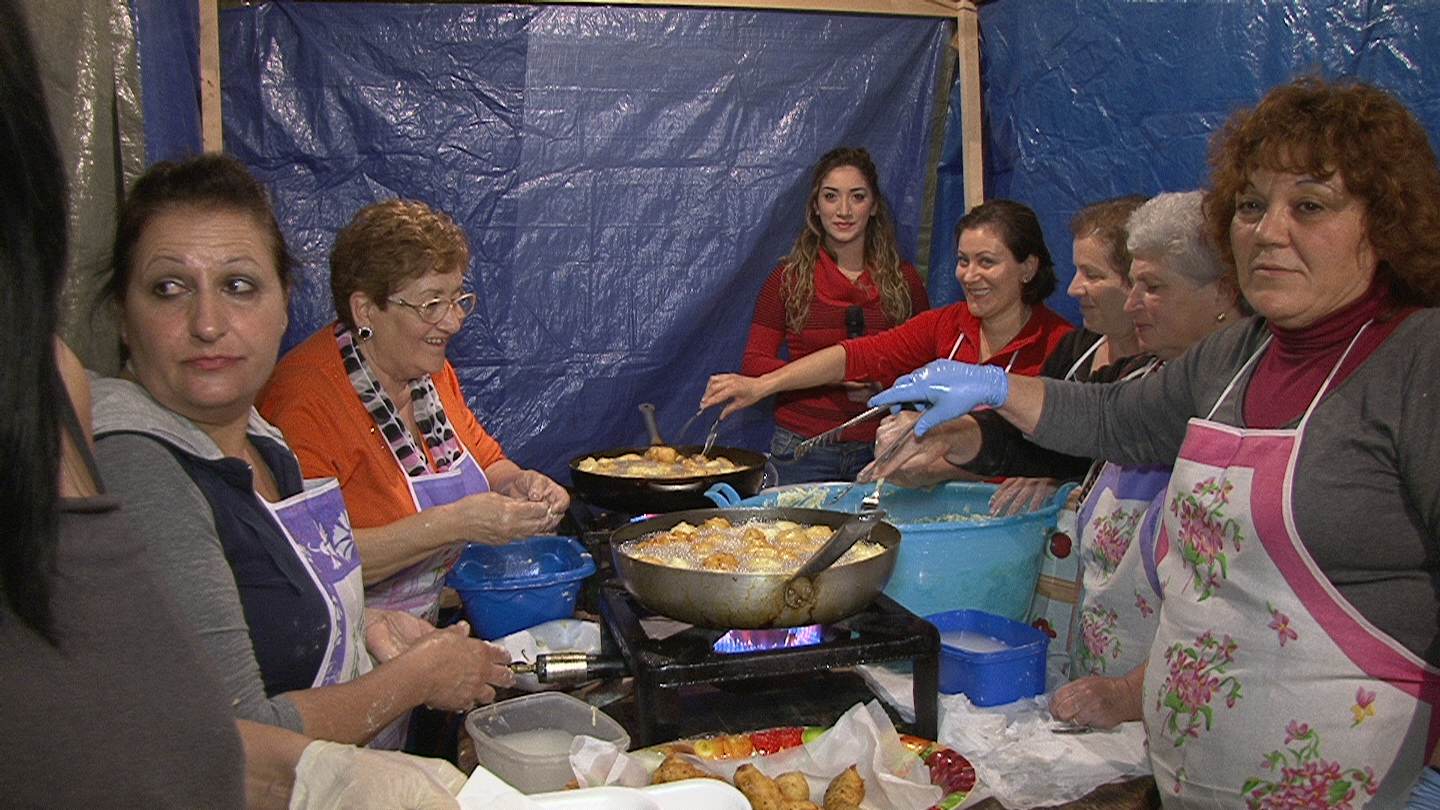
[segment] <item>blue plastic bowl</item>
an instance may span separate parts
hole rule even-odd
[[[549,621],[573,616],[582,581],[596,571],[592,557],[574,537],[543,536],[514,541],[501,547],[470,543],[447,577],[447,584],[458,592],[475,635],[489,641]]]
[[[1047,544],[1070,487],[1062,488],[1044,507],[1028,514],[990,518],[989,500],[998,487],[994,484],[954,482],[926,489],[907,489],[885,485],[881,505],[888,512],[886,519],[903,533],[895,568],[884,592],[909,610],[921,616],[957,609],[978,609],[1023,622],[1028,615]],[[873,490],[873,485],[857,485],[835,503],[827,502],[847,484],[831,483],[781,487],[732,503],[718,487],[706,494],[718,503],[748,507],[792,506],[858,512],[861,500]]]
[[[974,705],[983,707],[1003,704],[1044,693],[1046,685],[1046,653],[1050,639],[1044,632],[1025,624],[978,610],[959,610],[924,617],[941,631],[942,648],[939,669],[940,692],[947,694],[964,693]],[[963,640],[955,636],[966,631],[975,635]],[[995,643],[975,644],[976,640]]]

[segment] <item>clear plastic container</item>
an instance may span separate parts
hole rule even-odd
[[[473,739],[479,764],[517,789],[527,794],[561,790],[575,778],[569,761],[570,742],[577,736],[585,735],[616,744],[623,749],[629,749],[629,734],[613,719],[588,703],[559,692],[543,692],[515,698],[475,709],[466,717],[466,730]]]

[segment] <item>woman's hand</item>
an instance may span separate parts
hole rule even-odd
[[[378,661],[383,663],[394,658],[407,650],[420,638],[436,629],[430,622],[403,611],[398,611],[367,608],[365,612],[366,628],[365,634],[367,651]]]
[[[900,377],[891,388],[873,397],[869,404],[875,406],[911,403],[927,407],[915,426],[916,435],[922,436],[935,426],[961,417],[984,405],[998,407],[1005,404],[1009,393],[1009,383],[1007,373],[997,366],[977,365],[949,360],[935,360],[918,370]]]
[[[420,757],[393,751],[384,751],[318,740],[304,748],[295,768],[294,786],[289,805],[290,810],[395,810],[402,807],[411,810],[458,810],[459,806],[454,797],[465,784],[467,776],[444,760]]]
[[[735,374],[720,374],[710,377],[700,405],[703,409],[728,400],[720,415],[721,420],[735,411],[753,405],[768,395],[758,378]]]
[[[544,534],[552,530],[559,520],[546,502],[525,500],[494,492],[469,495],[441,509],[451,510],[452,514],[460,523],[462,537],[469,541],[492,545],[503,545],[514,540]]]
[[[1002,481],[990,500],[991,515],[998,516],[1024,514],[1040,508],[1059,488],[1060,482],[1053,478],[1041,478],[1013,477]]]
[[[913,428],[921,413],[914,411],[901,411],[884,418],[877,428],[875,448],[876,461],[866,466],[857,477],[858,482],[867,483],[883,478],[898,486],[912,488],[932,485],[948,479],[955,468],[944,460],[946,444],[942,439],[913,437]],[[901,448],[882,465],[877,462],[898,443],[908,441],[907,445]]]
[[[1121,678],[1087,676],[1059,687],[1056,691],[1050,705],[1052,715],[1061,721],[1103,729],[1113,728],[1123,722],[1142,720],[1142,690],[1145,664],[1141,664]]]
[[[449,627],[433,631],[418,640],[404,655],[422,656],[426,662],[424,670],[430,682],[423,702],[432,708],[450,711],[466,711],[478,704],[492,702],[495,698],[495,686],[508,687],[514,684],[515,678],[508,665],[511,661],[511,654],[502,646],[471,637],[469,624],[463,621]]]
[[[544,503],[552,522],[544,531],[552,530],[569,509],[570,499],[567,491],[547,476],[534,470],[524,469],[511,477],[500,490],[504,494],[519,500]]]

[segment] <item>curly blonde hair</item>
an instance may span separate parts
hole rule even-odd
[[[387,308],[389,297],[406,284],[429,273],[468,269],[470,261],[469,242],[462,228],[448,215],[417,200],[387,199],[362,208],[337,235],[330,257],[332,299],[339,319],[351,330],[355,327],[349,299],[354,292],[363,292],[383,310]]]
[[[1235,274],[1235,261],[1229,233],[1238,195],[1257,169],[1309,175],[1321,180],[1339,174],[1349,192],[1364,202],[1367,237],[1380,258],[1379,273],[1387,274],[1398,302],[1433,306],[1440,302],[1440,169],[1426,131],[1402,103],[1385,90],[1350,79],[1331,82],[1308,76],[1272,90],[1253,108],[1235,113],[1211,141],[1212,192],[1206,198],[1206,227],[1230,273]]]
[[[857,169],[864,176],[874,202],[872,214],[864,234],[864,261],[879,292],[882,310],[891,324],[897,325],[911,317],[913,304],[901,268],[902,264],[896,243],[893,216],[879,186],[878,172],[868,151],[862,148],[840,147],[827,152],[815,166],[812,175],[812,188],[806,202],[806,224],[791,251],[783,261],[782,287],[784,291],[787,329],[794,334],[803,331],[810,313],[811,302],[815,294],[814,272],[825,234],[817,206],[824,178],[835,169],[848,166]]]

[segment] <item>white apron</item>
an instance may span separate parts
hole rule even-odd
[[[1158,608],[1158,588],[1145,566],[1142,550],[1153,558],[1153,540],[1158,532],[1149,520],[1152,500],[1162,495],[1170,469],[1158,466],[1124,467],[1105,462],[1092,469],[1090,476],[1057,516],[1057,538],[1052,538],[1032,605],[1030,623],[1050,635],[1057,643],[1051,645],[1049,675],[1053,684],[1092,674],[1121,676],[1146,659]],[[1064,379],[1071,379],[1104,341],[1102,337],[1071,368]],[[1153,360],[1116,381],[1122,382],[1144,376],[1159,365]],[[1146,538],[1146,543],[1135,543],[1136,537]]]
[[[317,670],[312,687],[327,686],[347,682],[371,670],[372,664],[365,645],[364,590],[359,556],[340,487],[335,478],[306,480],[302,492],[273,505],[260,499],[275,517],[325,600],[329,614],[331,633],[322,664]]]
[[[1166,807],[1392,808],[1402,806],[1436,742],[1434,705],[1440,673],[1371,624],[1352,607],[1321,572],[1297,533],[1291,500],[1296,462],[1308,419],[1344,361],[1343,355],[1295,429],[1242,429],[1202,419],[1192,419],[1173,473],[1164,514],[1158,571],[1166,599],[1146,672],[1144,702],[1152,764]],[[1219,399],[1222,403],[1244,373],[1243,368]]]
[[[367,592],[367,604],[371,607],[408,612],[433,623],[438,617],[439,598],[445,575],[462,553],[464,544],[456,544],[440,550],[423,560],[371,587]],[[462,443],[463,455],[448,471],[405,478],[417,511],[455,502],[469,495],[490,492],[488,478]]]
[[[1087,675],[1122,676],[1147,659],[1157,623],[1161,591],[1153,576],[1154,546],[1158,533],[1157,508],[1163,501],[1170,474],[1169,465],[1124,466],[1106,462],[1076,517],[1080,530],[1079,553],[1083,585],[1076,632],[1072,638],[1072,679]]]

